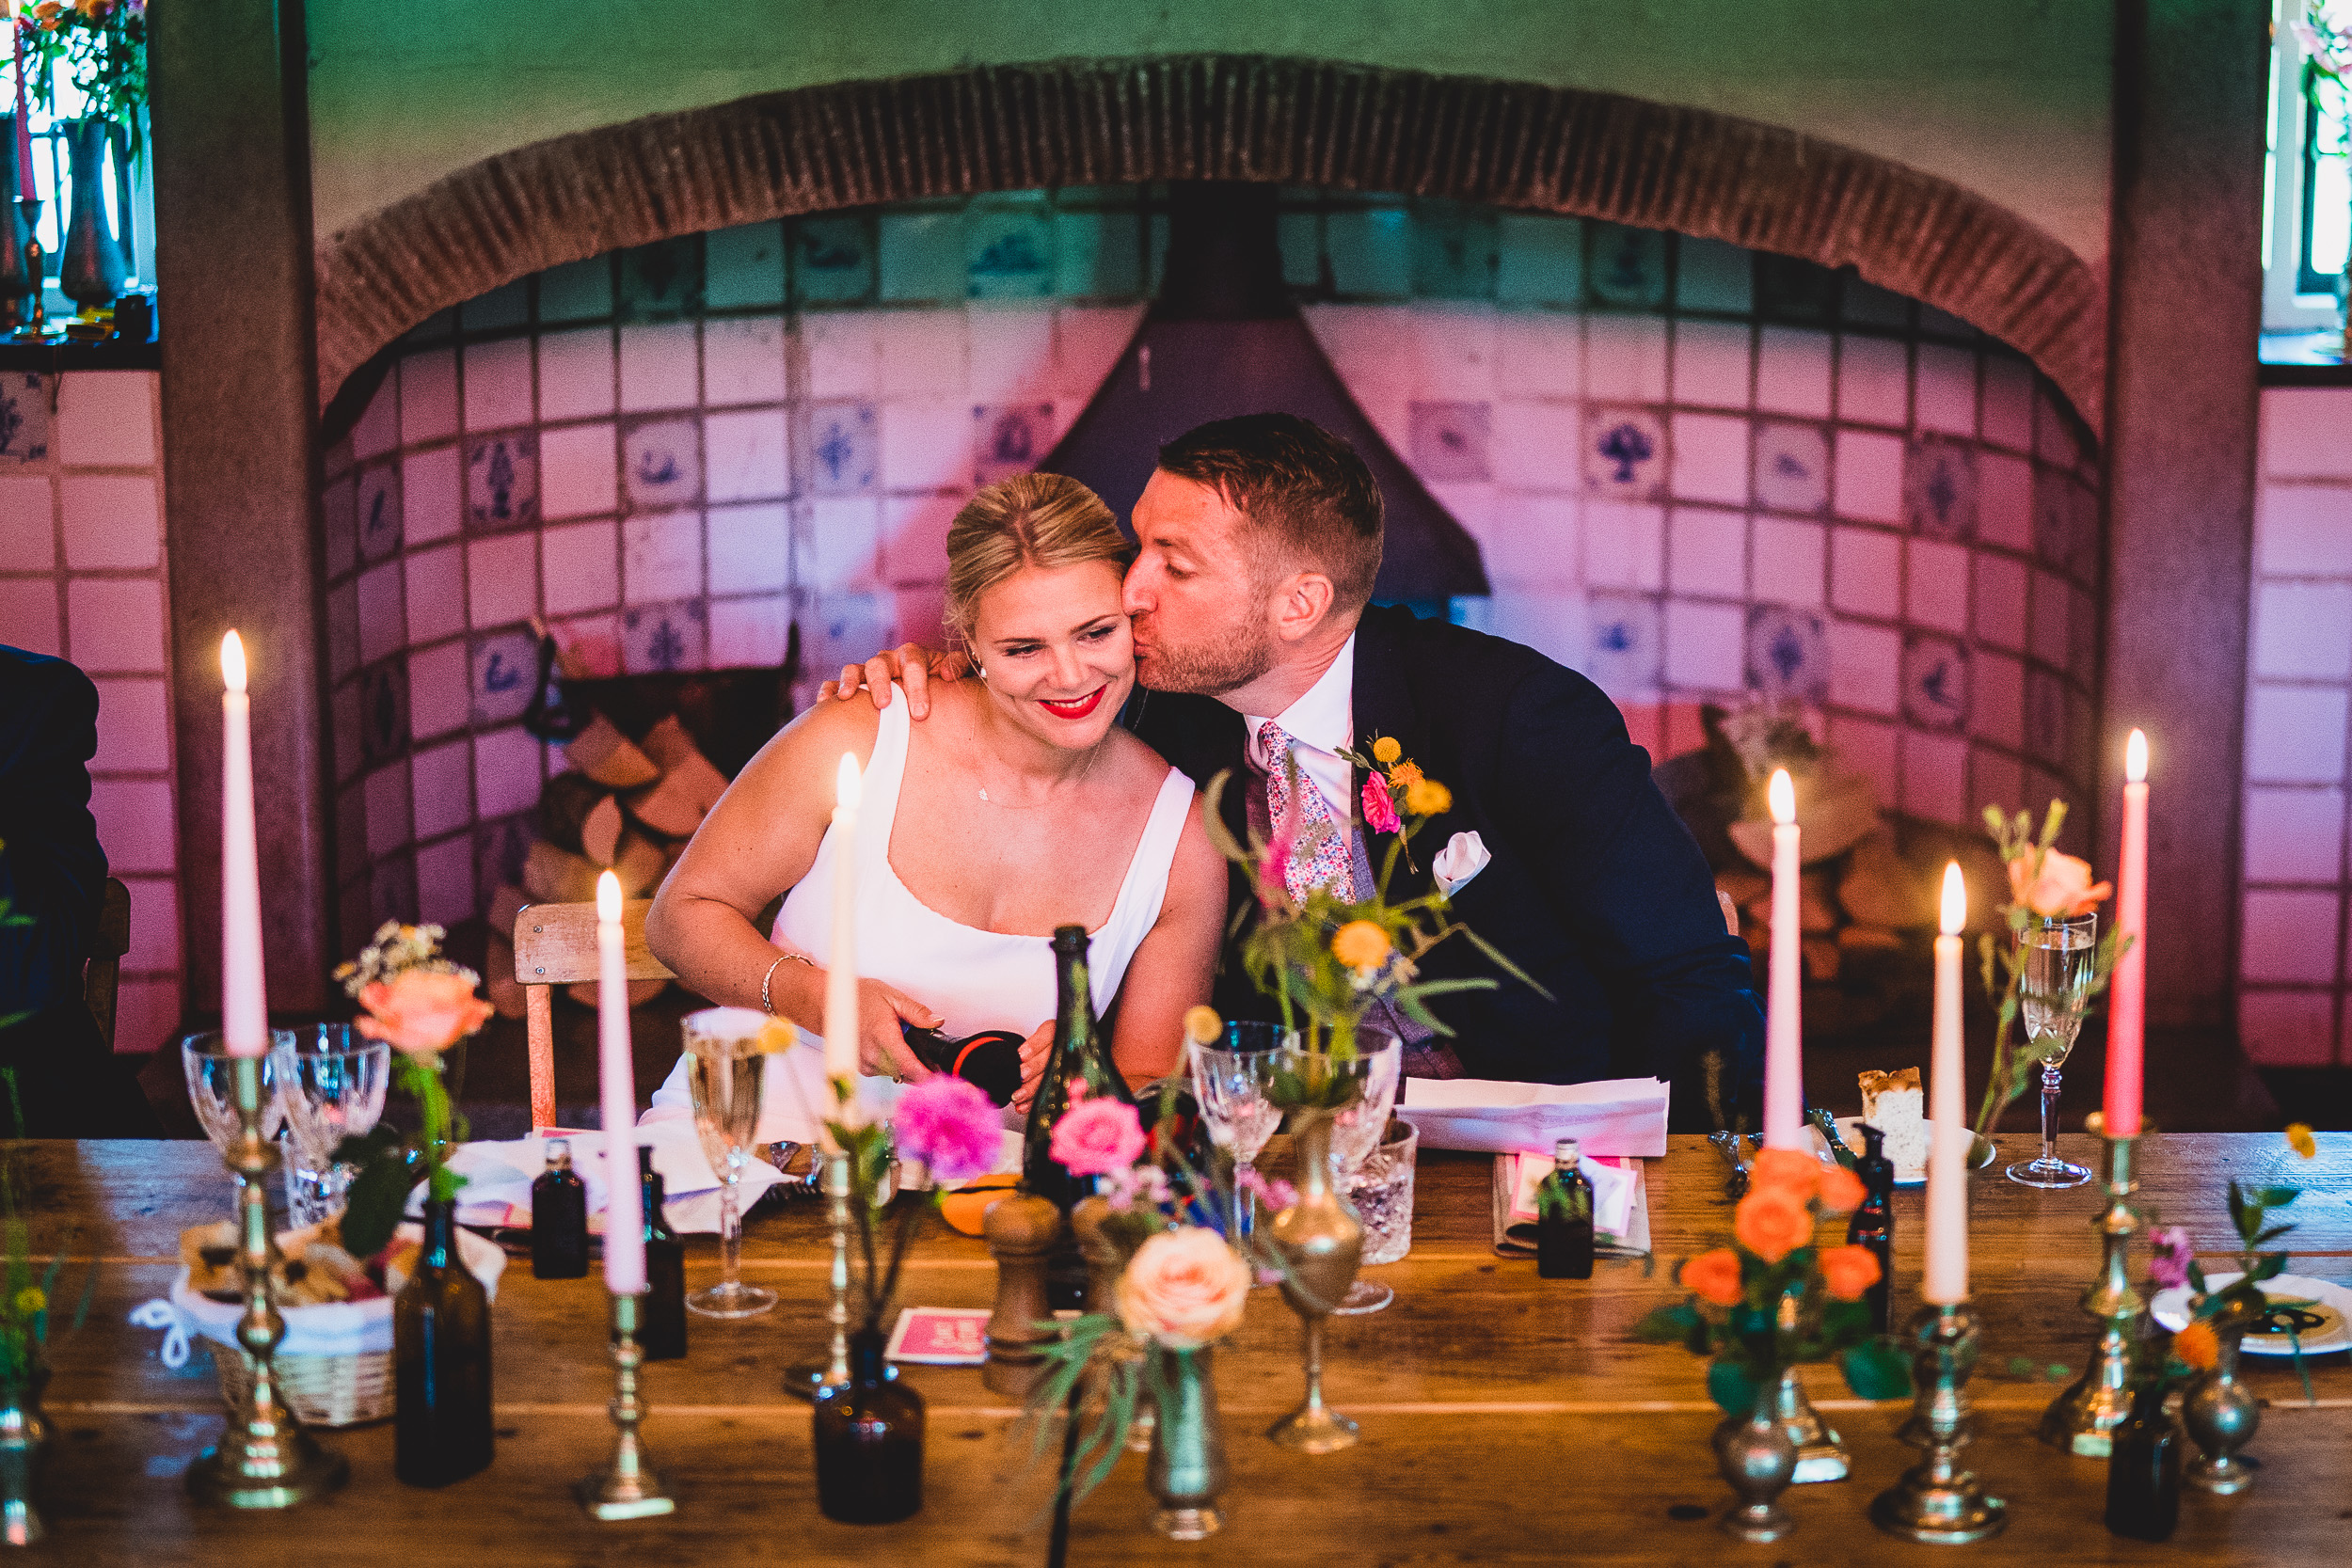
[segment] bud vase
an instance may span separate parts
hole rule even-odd
[[[1725,1418],[1712,1435],[1722,1475],[1741,1499],[1722,1520],[1722,1528],[1741,1540],[1757,1544],[1774,1542],[1788,1534],[1795,1525],[1779,1504],[1779,1497],[1793,1481],[1799,1452],[1780,1415],[1780,1379],[1771,1376],[1757,1381],[1754,1407],[1748,1417]]]
[[[2245,1324],[2242,1321],[2216,1321],[2217,1346],[2216,1365],[2190,1383],[2182,1409],[2183,1422],[2201,1453],[2185,1467],[2187,1483],[2217,1495],[2232,1495],[2252,1484],[2252,1465],[2240,1456],[2240,1450],[2251,1440],[2261,1421],[2260,1403],[2237,1377]]]
[[[20,182],[30,184],[32,170],[18,168],[14,114],[0,114],[0,321],[12,327],[31,317],[25,304],[38,281],[30,277],[28,247],[33,234],[19,204]]]
[[[85,316],[111,306],[120,293],[130,271],[107,212],[104,193],[109,175],[105,154],[111,140],[112,123],[101,117],[88,117],[63,122],[71,170],[72,198],[59,261],[59,290],[82,306]]]
[[[1304,1109],[1293,1112],[1293,1135],[1297,1165],[1297,1199],[1267,1226],[1268,1240],[1286,1265],[1281,1289],[1286,1302],[1304,1321],[1308,1390],[1302,1405],[1277,1423],[1267,1435],[1283,1446],[1316,1454],[1343,1449],[1359,1440],[1357,1425],[1325,1406],[1321,1387],[1324,1333],[1328,1315],[1344,1297],[1357,1273],[1362,1243],[1362,1227],[1351,1206],[1336,1189],[1331,1167],[1332,1116],[1328,1109]]]
[[[36,1495],[39,1470],[48,1447],[49,1427],[40,1408],[40,1393],[50,1375],[46,1367],[37,1367],[28,1379],[10,1378],[0,1382],[0,1545],[25,1546],[41,1541],[47,1532],[37,1508]]]
[[[1151,1442],[1147,1483],[1160,1505],[1152,1521],[1159,1533],[1177,1541],[1200,1541],[1216,1532],[1223,1523],[1216,1503],[1229,1477],[1213,1377],[1210,1348],[1186,1351],[1154,1349],[1152,1383],[1160,1409]]]
[[[885,1336],[878,1329],[862,1329],[850,1337],[850,1380],[822,1388],[817,1395],[814,1420],[819,1511],[829,1519],[850,1524],[887,1524],[909,1518],[922,1507],[925,1402],[912,1387],[889,1375],[885,1358]]]
[[[2181,1434],[2175,1419],[2165,1408],[2167,1387],[2160,1378],[2133,1390],[2129,1414],[2112,1432],[2104,1522],[2112,1534],[2153,1542],[2169,1541],[2178,1527],[2182,1483]]]

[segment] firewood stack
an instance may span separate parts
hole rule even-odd
[[[682,853],[686,844],[725,788],[728,780],[703,753],[675,715],[663,718],[634,742],[601,714],[565,748],[570,769],[548,781],[534,817],[535,835],[523,863],[520,884],[497,887],[491,903],[486,990],[500,1015],[518,1019],[524,1012],[523,990],[514,977],[512,934],[516,915],[528,904],[592,902],[600,872],[613,870],[626,899],[649,897]],[[629,983],[629,1004],[639,1006],[660,993],[670,982],[650,980]],[[594,983],[567,987],[574,1000],[592,1006],[596,1000]]]

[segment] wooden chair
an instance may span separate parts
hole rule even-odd
[[[597,921],[593,902],[531,904],[517,912],[513,934],[516,980],[525,990],[532,1121],[534,1131],[557,1126],[553,1069],[552,987],[598,980]],[[625,902],[622,920],[627,979],[633,981],[675,978],[646,947],[644,929],[650,899]]]
[[[126,885],[117,878],[107,878],[94,944],[85,971],[85,995],[87,1005],[110,1052],[116,1041],[120,967],[120,960],[128,951],[129,935],[130,895]]]

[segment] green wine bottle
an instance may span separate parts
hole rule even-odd
[[[475,1474],[490,1465],[494,1449],[490,1309],[485,1290],[460,1259],[454,1241],[453,1202],[436,1199],[425,1204],[423,1243],[413,1273],[394,1300],[395,1473],[397,1480],[414,1486],[437,1487]]]
[[[1135,1097],[1113,1065],[1092,1006],[1088,961],[1089,942],[1085,927],[1073,925],[1057,927],[1052,941],[1057,971],[1057,1010],[1053,1050],[1029,1112],[1025,1137],[1023,1177],[1026,1190],[1054,1201],[1066,1214],[1074,1201],[1093,1194],[1096,1178],[1074,1178],[1050,1155],[1055,1130],[1080,1098],[1112,1098],[1133,1105]],[[1083,1096],[1073,1093],[1073,1083],[1084,1085]]]

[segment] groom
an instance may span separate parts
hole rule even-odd
[[[1382,554],[1382,501],[1370,471],[1346,443],[1301,418],[1263,414],[1213,421],[1166,445],[1132,517],[1140,550],[1125,580],[1140,688],[1125,718],[1136,734],[1200,784],[1234,769],[1223,801],[1236,837],[1280,814],[1286,755],[1297,761],[1305,820],[1347,823],[1365,781],[1338,752],[1393,737],[1406,759],[1451,790],[1452,804],[1415,835],[1416,872],[1400,865],[1391,896],[1412,897],[1439,877],[1457,916],[1542,984],[1549,998],[1502,974],[1467,942],[1446,942],[1422,962],[1423,978],[1495,977],[1497,988],[1446,996],[1440,1014],[1456,1034],[1408,1047],[1408,1071],[1564,1084],[1649,1073],[1674,1080],[1674,1125],[1706,1131],[1757,1100],[1763,1030],[1744,943],[1727,933],[1703,854],[1661,795],[1612,702],[1594,684],[1524,646],[1369,601]],[[901,678],[914,717],[926,713],[926,655],[912,646],[844,672],[841,694]],[[1213,1000],[1226,1017],[1272,1017],[1238,961],[1231,942]],[[1359,828],[1345,867],[1361,897],[1387,846]],[[1256,907],[1239,869],[1232,872],[1232,908]],[[960,660],[930,673],[952,679]]]

